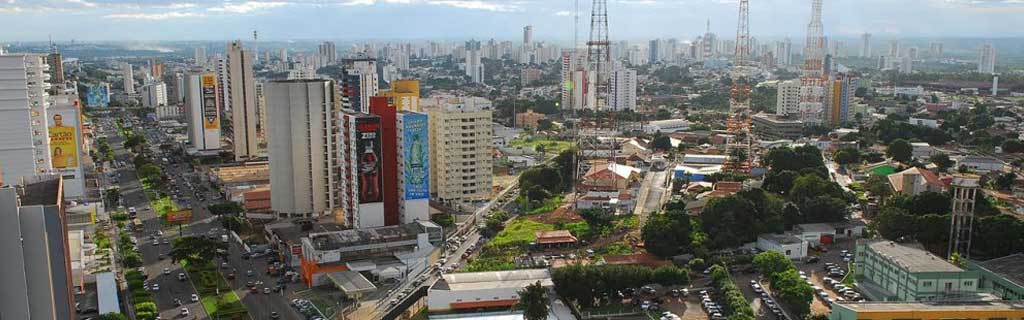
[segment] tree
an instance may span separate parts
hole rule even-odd
[[[1000,175],[993,181],[993,185],[1000,190],[1010,190],[1015,182],[1016,180],[1016,174],[1012,172],[1008,172],[1010,173],[1005,173]]]
[[[886,151],[886,155],[896,161],[906,163],[910,161],[912,157],[913,148],[911,144],[906,140],[902,139],[896,139],[889,143]]]
[[[689,216],[682,214],[652,214],[642,228],[641,232],[645,244],[645,248],[651,253],[664,258],[671,257],[682,253],[682,250],[687,247],[691,240],[690,235],[691,222]]]
[[[730,196],[710,200],[701,212],[701,227],[703,232],[709,235],[712,248],[732,248],[744,243],[755,241],[757,234],[782,232],[784,226],[781,214],[784,205],[782,200],[777,196],[766,192],[760,189],[753,189],[739,192]]]
[[[788,194],[793,185],[794,180],[798,177],[797,172],[787,170],[782,172],[770,171],[766,176],[762,188],[768,191],[780,194]]]
[[[128,320],[127,316],[123,314],[119,313],[108,313],[100,315],[95,319],[100,320]]]
[[[929,161],[937,166],[939,172],[945,172],[955,164],[949,157],[946,153],[934,153],[929,159]]]
[[[209,205],[207,207],[211,214],[218,216],[223,216],[227,215],[232,216],[237,216],[244,212],[244,208],[240,204],[233,202],[225,202]]]
[[[549,304],[547,289],[543,287],[539,281],[527,286],[518,292],[520,298],[520,302],[523,306],[525,320],[542,320],[547,319],[548,313],[548,302]]]
[[[894,206],[884,206],[880,211],[876,218],[872,221],[873,229],[878,231],[880,235],[887,239],[895,241],[901,240],[906,237],[915,235],[916,226],[916,219],[904,210]]]
[[[865,190],[878,197],[884,202],[885,199],[893,193],[891,185],[889,182],[887,177],[883,175],[873,175],[875,174],[869,176],[865,184]]]
[[[775,251],[766,251],[756,255],[753,260],[753,265],[763,274],[770,275],[792,269],[795,269],[795,264],[786,257],[780,253]]]
[[[222,227],[226,230],[233,231],[237,232],[240,231],[245,222],[244,218],[240,216],[229,216],[227,217],[221,217],[221,223]]]
[[[227,250],[227,244],[219,241],[212,240],[202,237],[196,237],[191,236],[175,239],[172,243],[172,248],[169,255],[175,261],[186,261],[190,263],[200,263],[204,261],[211,261],[214,257],[218,256],[218,249],[223,250]]]
[[[860,161],[861,155],[859,150],[855,148],[846,147],[838,150],[833,156],[834,160],[841,165],[847,165],[861,162]]]
[[[660,135],[655,136],[651,144],[652,148],[664,151],[671,150],[672,146],[671,145],[671,141],[670,137],[664,135]]]
[[[1024,152],[1024,143],[1016,139],[1010,139],[1003,142],[1001,146],[1003,153],[1019,153]]]
[[[814,296],[814,292],[810,285],[803,281],[795,268],[773,275],[771,285],[777,296],[779,303],[786,305],[788,310],[794,314],[797,318],[802,318],[810,313],[810,305]]]
[[[844,200],[828,195],[822,195],[808,199],[799,205],[803,218],[802,223],[813,223],[834,222],[843,221],[848,213],[847,204]]]
[[[158,180],[162,176],[162,172],[160,168],[156,165],[151,163],[147,163],[138,168],[138,172],[140,176],[149,180],[153,181]]]
[[[110,206],[116,207],[119,202],[121,196],[119,187],[115,187],[108,189],[104,192],[104,197],[107,202]]]
[[[551,120],[545,119],[539,119],[537,123],[537,130],[544,131],[545,131],[553,129],[553,123]]]

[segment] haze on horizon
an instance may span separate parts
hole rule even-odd
[[[589,31],[590,0],[263,0],[241,1],[187,0],[0,0],[0,19],[7,27],[0,30],[0,42],[56,40],[100,41],[105,40],[221,40],[251,37],[252,30],[258,30],[263,40],[316,39],[444,39],[477,38],[518,39],[523,25],[533,25],[538,40],[569,41],[573,39],[573,14],[575,1],[579,2],[579,37],[585,40]],[[1024,1],[1014,0],[824,0],[825,34],[832,37],[855,37],[866,31],[880,37],[962,37],[995,38],[1024,36]],[[706,20],[711,19],[711,31],[727,38],[735,34],[737,0],[609,0],[610,35],[613,40],[630,40],[671,37],[688,39],[704,32]],[[753,37],[788,37],[798,40],[803,39],[810,10],[810,0],[752,0],[750,12]]]

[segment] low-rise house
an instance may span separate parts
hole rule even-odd
[[[641,170],[637,168],[629,166],[613,163],[600,163],[591,167],[589,171],[585,174],[581,183],[582,190],[615,191],[625,191],[631,186],[639,181]]]
[[[808,246],[807,242],[789,233],[784,234],[765,234],[759,235],[756,244],[756,248],[766,251],[774,251],[782,254],[790,259],[800,259],[808,255]]]
[[[928,170],[915,167],[900,172],[888,175],[887,177],[892,188],[896,194],[901,194],[911,196],[926,192],[944,192],[948,186],[942,182],[937,175]]]

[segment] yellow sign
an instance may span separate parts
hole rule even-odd
[[[61,113],[57,113],[52,116],[48,129],[50,142],[50,151],[52,167],[56,169],[73,168],[78,166],[77,158],[78,152],[75,128],[64,123],[64,117]]]
[[[204,129],[219,129],[219,112],[218,108],[216,76],[213,74],[204,74],[202,77],[202,109],[204,120]]]

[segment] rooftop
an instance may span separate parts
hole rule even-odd
[[[549,244],[570,243],[574,243],[578,240],[567,230],[553,230],[551,231],[538,231],[535,235],[537,240],[535,241],[539,244]]]
[[[787,234],[767,234],[762,234],[757,237],[763,238],[769,241],[780,244],[793,244],[802,242],[801,239],[791,234],[785,233]]]
[[[546,269],[525,269],[520,270],[485,272],[461,273],[446,274],[430,289],[435,290],[449,290],[453,291],[462,290],[480,290],[504,288],[521,288],[539,281],[545,286],[549,287],[553,285],[549,271]]]
[[[316,249],[321,250],[334,250],[342,248],[370,244],[385,243],[398,241],[415,240],[420,231],[414,224],[404,224],[406,225],[389,226],[376,228],[358,229],[350,229],[346,230],[311,233],[307,236]],[[318,231],[314,229],[313,232]]]
[[[1011,310],[1024,312],[1024,301],[975,301],[931,302],[890,302],[868,301],[862,302],[843,301],[835,303],[839,307],[857,312],[906,312],[935,311],[959,311],[976,312],[1006,310]]]
[[[23,184],[19,198],[22,206],[51,205],[56,205],[61,199],[62,180],[56,176],[38,176],[40,177],[27,178]]]
[[[959,272],[964,270],[948,262],[944,259],[936,256],[924,250],[888,241],[878,241],[867,244],[870,249],[901,267],[906,269],[910,272]]]
[[[1004,278],[1009,281],[1020,286],[1024,287],[1024,253],[1018,253],[977,263],[981,267]]]

